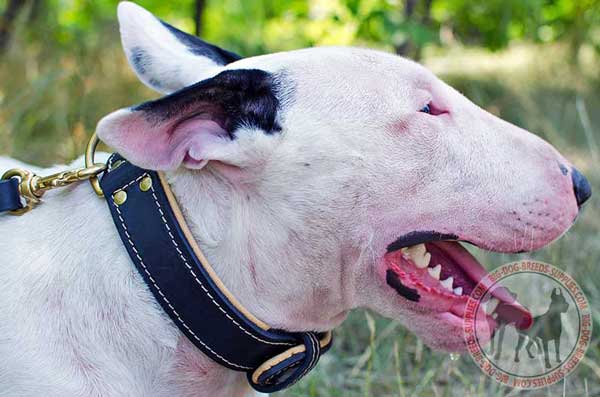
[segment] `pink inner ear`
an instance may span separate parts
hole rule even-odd
[[[186,167],[195,169],[202,168],[208,161],[212,159],[208,153],[208,148],[213,145],[223,141],[222,140],[228,133],[215,122],[211,120],[203,119],[198,116],[184,121],[175,126],[171,132],[171,139],[180,142],[177,146],[185,149],[185,155],[181,161]]]
[[[131,162],[141,167],[156,170],[165,170],[174,169],[182,165],[191,168],[200,168],[211,160],[208,148],[222,142],[227,133],[219,124],[200,115],[183,121],[170,119],[163,122],[155,122],[141,111],[120,110],[104,118],[98,125],[98,133],[101,139],[120,153]]]

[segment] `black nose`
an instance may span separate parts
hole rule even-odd
[[[573,184],[574,192],[578,206],[580,206],[589,199],[592,193],[590,184],[586,178],[575,168],[572,168],[572,180]]]

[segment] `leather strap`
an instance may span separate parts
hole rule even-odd
[[[101,180],[101,185],[114,221],[122,241],[133,262],[157,301],[178,327],[198,348],[215,361],[231,369],[246,372],[251,386],[260,392],[271,393],[289,386],[309,372],[316,364],[320,356],[332,345],[332,332],[321,333],[307,332],[295,333],[272,329],[249,313],[224,286],[198,247],[185,221],[163,174],[139,168],[127,162],[115,153],[109,160],[108,167]]]
[[[20,198],[19,187],[19,180],[16,178],[12,178],[0,181],[0,212],[11,211],[23,208],[23,206]]]

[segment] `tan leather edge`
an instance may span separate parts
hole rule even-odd
[[[256,384],[258,383],[258,379],[260,375],[274,366],[286,360],[296,354],[304,352],[307,348],[303,345],[298,345],[279,354],[268,360],[261,365],[253,372],[252,377],[252,381]],[[332,331],[328,331],[319,342],[320,347],[324,348],[330,344],[332,340]]]
[[[257,318],[246,309],[240,303],[227,288],[220,279],[213,269],[197,244],[184,218],[180,208],[163,172],[158,172],[159,178],[162,186],[165,192],[174,214],[188,242],[199,259],[203,267],[210,276],[213,281],[230,302],[247,318],[260,328],[264,330],[271,329],[268,325]]]

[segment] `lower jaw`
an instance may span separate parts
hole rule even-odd
[[[496,329],[496,321],[491,317],[481,313],[477,316],[485,320],[478,322],[478,337],[483,335],[483,338],[487,340],[486,335],[491,337],[491,333]],[[444,312],[436,314],[437,318],[454,327],[459,327],[464,330],[464,321],[463,317],[462,317],[450,312]]]
[[[465,294],[460,294],[451,288],[444,288],[438,278],[428,278],[429,265],[425,267],[417,267],[413,261],[406,260],[406,251],[398,251],[386,254],[384,262],[384,268],[388,273],[393,272],[397,277],[397,281],[401,286],[393,285],[387,280],[388,285],[395,289],[398,294],[414,302],[410,305],[412,309],[421,315],[434,319],[449,333],[447,340],[433,341],[436,346],[439,342],[443,350],[459,351],[465,349],[463,327],[463,319],[469,298],[469,294],[487,273],[479,263],[475,266],[476,260],[462,247],[451,247],[447,260],[459,263],[467,263],[467,269],[457,268],[442,274],[442,281],[453,274],[458,285]],[[497,324],[493,317],[485,312],[481,304],[477,313],[476,331],[479,342],[486,343],[492,336]],[[459,243],[440,242],[439,245],[454,245]],[[492,295],[503,295],[506,291],[499,294],[493,291]],[[456,265],[447,264],[448,268],[456,267]],[[500,301],[506,301],[506,297],[502,296]],[[436,249],[431,247],[432,253]],[[430,259],[433,263],[434,256]],[[515,305],[519,304],[513,301]]]
[[[406,314],[407,321],[403,321],[402,324],[427,346],[435,351],[464,354],[468,349],[468,347],[465,330],[462,318],[448,312],[440,313],[419,313],[415,315]],[[481,346],[487,344],[491,338],[493,329],[486,325],[482,324],[475,329],[477,341]]]

